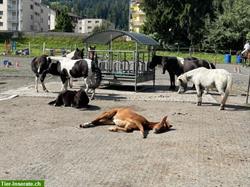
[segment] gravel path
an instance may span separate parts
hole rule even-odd
[[[249,105],[244,104],[248,78],[248,69],[242,69],[242,74],[233,73],[233,65],[220,64],[216,67],[228,69],[234,75],[234,85],[225,111],[218,111],[217,94],[203,96],[208,100],[200,107],[195,106],[196,96],[192,90],[188,94],[178,95],[174,92],[167,91],[168,75],[163,75],[157,70],[156,93],[149,89],[137,93],[121,90],[97,89],[97,99],[90,103],[90,108],[86,110],[78,110],[73,108],[55,107],[46,104],[56,95],[60,87],[60,83],[54,83],[56,78],[49,79],[48,87],[52,92],[47,95],[43,93],[36,94],[33,87],[33,77],[29,69],[29,60],[23,58],[19,68],[12,67],[6,74],[6,69],[0,68],[0,95],[17,93],[21,96],[8,100],[0,101],[0,179],[44,179],[47,187],[90,186],[108,186],[113,187],[136,186],[183,186],[187,187],[216,186],[234,187],[239,186],[250,186],[250,128],[249,124],[250,118]],[[151,121],[158,121],[166,114],[173,127],[171,131],[161,134],[154,134],[150,131],[146,139],[142,139],[140,132],[126,133],[119,133],[109,132],[106,126],[84,129],[79,129],[79,124],[89,121],[102,112],[108,109],[128,105]]]

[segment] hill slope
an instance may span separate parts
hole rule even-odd
[[[115,26],[115,28],[127,30],[128,28],[129,5],[129,0],[90,0],[53,0],[42,0],[43,3],[48,5],[53,2],[59,2],[71,8],[74,13],[82,17],[87,18],[99,18],[106,19],[112,22]]]

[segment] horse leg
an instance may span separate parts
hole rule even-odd
[[[35,88],[38,93],[38,83],[39,75],[37,76],[36,74],[35,79]]]
[[[226,102],[224,98],[225,96],[225,92],[222,88],[217,86],[217,89],[219,93],[221,96],[221,102],[219,110],[224,110],[225,108],[225,102]]]
[[[196,90],[197,94],[198,101],[197,102],[197,106],[201,106],[202,102],[202,91],[200,85],[195,85]]]
[[[170,86],[169,90],[175,90],[175,75],[173,73],[169,74],[170,76]]]
[[[73,79],[71,78],[69,78],[69,87],[72,88],[73,88]]]
[[[93,100],[95,99],[95,89],[92,89],[92,93],[90,99]]]
[[[41,83],[42,86],[44,91],[47,92],[48,92],[48,91],[44,83],[45,78],[47,73],[46,69],[41,75],[40,79]]]
[[[65,76],[61,75],[60,77],[62,82],[62,86],[61,91],[67,90],[68,84],[68,78]]]
[[[86,87],[85,90],[86,94],[88,94],[89,90],[88,78],[84,78],[84,82]]]

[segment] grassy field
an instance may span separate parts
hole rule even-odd
[[[38,56],[42,54],[43,54],[43,50],[44,44],[46,49],[55,49],[57,55],[61,55],[61,49],[72,50],[73,50],[77,47],[80,48],[84,48],[83,37],[77,36],[41,36],[30,36],[28,37],[24,37],[16,40],[17,51],[23,49],[27,48],[31,48],[31,52],[30,56]],[[222,54],[207,53],[203,52],[203,53],[196,52],[192,54],[192,55],[199,58],[208,60],[212,62],[220,63],[224,63],[224,55]],[[125,41],[121,39],[120,39],[113,41],[112,45],[113,50],[134,50],[135,48],[135,43],[132,41]],[[190,56],[189,52],[180,52],[158,51],[157,54],[159,55],[178,56],[182,57],[186,57]],[[0,43],[0,54],[5,51],[5,47],[4,42]],[[101,50],[106,49],[108,49],[108,46],[98,45],[97,44],[97,49]],[[230,62],[234,63],[237,57],[233,56],[232,55],[232,61]],[[146,46],[139,46],[139,49],[146,50]],[[13,51],[9,54],[13,56],[15,55],[15,51]],[[45,50],[45,54],[49,54],[49,50]]]

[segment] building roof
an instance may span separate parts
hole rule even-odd
[[[113,40],[122,36],[127,36],[131,37],[131,39],[136,41],[137,43],[145,45],[154,46],[159,46],[159,43],[150,37],[144,34],[132,32],[123,31],[119,30],[106,30],[108,31],[103,31],[96,33],[93,34],[84,39],[84,43],[103,44],[108,44]]]

